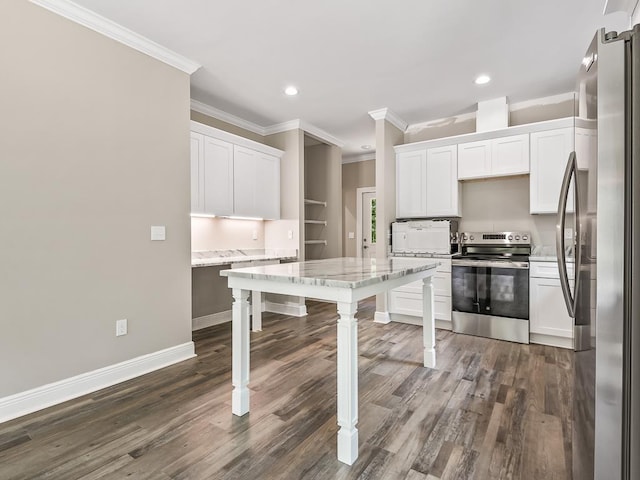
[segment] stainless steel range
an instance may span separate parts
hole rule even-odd
[[[529,256],[531,252],[530,232],[470,232],[460,234],[461,257],[452,259],[452,327],[455,332],[523,343],[529,343]]]

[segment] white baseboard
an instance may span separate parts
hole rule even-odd
[[[539,344],[557,347],[569,349],[573,349],[573,338],[555,336],[551,335],[542,334],[530,333],[530,343]]]
[[[220,312],[195,318],[192,319],[192,331],[193,331],[228,322],[232,321],[232,310],[228,310],[226,311]]]
[[[189,342],[135,358],[126,361],[45,385],[0,399],[0,423],[46,408],[145,374],[196,356],[194,342]]]
[[[390,317],[389,312],[382,312],[376,311],[374,315],[374,323],[387,324],[391,322],[391,318]]]
[[[307,310],[305,304],[285,304],[266,301],[265,304],[265,311],[275,313],[292,316],[298,317],[302,317],[307,315]]]

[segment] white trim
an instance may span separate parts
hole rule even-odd
[[[300,119],[296,119],[264,127],[263,128],[263,135],[270,135],[280,133],[287,131],[298,129],[302,129],[301,121]]]
[[[38,387],[6,397],[0,399],[0,423],[82,396],[113,385],[194,357],[196,356],[193,342],[189,342],[134,358],[129,360]]]
[[[435,128],[446,125],[454,125],[458,123],[476,118],[477,111],[470,112],[428,121],[425,121],[409,125],[406,130],[406,133],[413,134],[421,130],[431,128]]]
[[[387,324],[391,322],[391,318],[390,317],[389,312],[382,312],[376,311],[374,315],[374,323],[385,324]]]
[[[573,339],[568,337],[563,337],[552,335],[541,334],[535,333],[530,333],[530,343],[539,344],[569,349],[573,349]]]
[[[247,130],[262,136],[270,135],[298,129],[303,131],[316,139],[328,144],[343,148],[345,143],[340,139],[321,129],[303,120],[299,119],[292,120],[264,127],[231,114],[191,98],[191,109],[200,113],[204,114]]]
[[[375,160],[376,156],[375,150],[374,152],[370,152],[356,155],[352,155],[348,156],[342,158],[342,164],[354,163],[372,160]]]
[[[388,108],[383,108],[381,109],[375,110],[368,112],[371,117],[375,120],[386,120],[404,133],[407,129],[408,123],[403,120],[396,114]]]
[[[33,3],[61,16],[125,45],[174,67],[190,75],[199,69],[201,65],[123,26],[69,0],[29,0]]]
[[[271,301],[266,301],[264,311],[274,313],[291,316],[300,317],[307,316],[307,311],[305,303],[300,305],[290,304],[276,303]]]
[[[320,141],[342,148],[345,145],[343,141],[325,131],[301,119],[296,119],[265,127],[263,135],[270,135],[292,130],[299,129]]]
[[[230,133],[192,120],[190,123],[190,131],[214,138],[223,141],[247,148],[280,158],[284,155],[284,151],[272,147],[246,138],[241,136]]]
[[[360,258],[362,257],[363,231],[362,233],[363,208],[363,204],[362,200],[363,194],[368,193],[376,193],[376,187],[361,187],[356,189],[356,203],[357,201],[356,220],[357,223],[356,228],[356,257]]]
[[[198,330],[212,326],[218,325],[232,321],[232,310],[228,310],[195,318],[192,319],[192,331]]]
[[[534,107],[544,105],[549,105],[561,103],[568,101],[571,101],[575,99],[575,92],[568,92],[564,93],[530,100],[509,104],[509,111],[515,111],[520,110],[526,108]]]
[[[338,147],[343,148],[345,144],[343,141],[323,130],[303,120],[301,122],[301,127],[306,133],[315,138],[319,140]]]
[[[214,118],[263,136],[265,135],[265,128],[259,125],[236,116],[199,101],[191,99],[190,106],[191,110],[207,115]]]
[[[429,148],[433,148],[446,146],[475,141],[485,140],[504,137],[514,135],[524,134],[561,128],[574,126],[574,124],[581,124],[580,120],[572,116],[563,118],[509,127],[504,129],[475,133],[471,133],[454,136],[431,140],[410,143],[394,146],[395,153],[409,152]]]

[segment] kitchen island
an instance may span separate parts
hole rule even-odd
[[[315,298],[336,302],[339,316],[337,327],[337,422],[340,428],[337,435],[337,459],[351,466],[358,457],[358,354],[357,321],[355,317],[358,301],[417,280],[423,280],[423,324],[424,366],[435,368],[435,332],[433,312],[433,291],[430,279],[439,264],[437,260],[409,258],[366,259],[354,258],[337,258],[331,259],[244,268],[220,271],[221,276],[226,276],[233,295],[232,320],[232,413],[241,416],[249,412],[249,311],[248,298],[251,291],[256,291]]]

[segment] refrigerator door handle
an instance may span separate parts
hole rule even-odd
[[[575,199],[574,204],[576,220],[576,249],[575,253],[576,261],[574,272],[575,279],[573,296],[570,289],[567,270],[565,251],[565,243],[564,232],[566,221],[566,208],[571,181],[572,176],[576,180],[576,169],[577,165],[575,152],[571,152],[567,164],[561,188],[558,209],[556,228],[556,247],[558,262],[560,281],[568,313],[570,317],[575,318],[575,314],[577,303],[577,294],[579,285],[580,273],[579,275],[581,246],[580,230],[579,219],[580,221],[579,211],[578,182],[574,181],[574,195]]]

